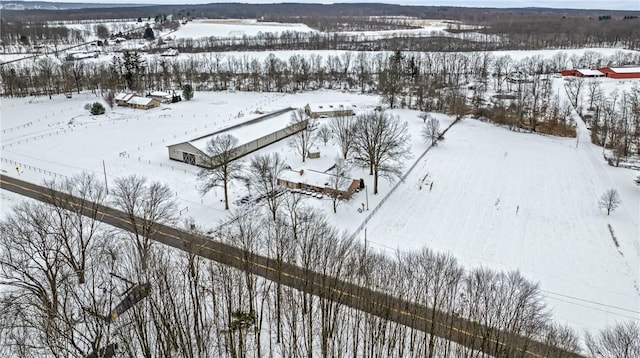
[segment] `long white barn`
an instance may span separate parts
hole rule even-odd
[[[237,138],[240,144],[232,150],[234,159],[241,157],[294,134],[306,127],[307,121],[303,121],[295,124],[290,124],[291,118],[292,108],[286,108],[222,130],[184,142],[179,143],[168,146],[169,156],[170,159],[202,167],[211,167],[211,162],[215,162],[214,158],[210,158],[206,151],[206,146],[209,141],[216,136],[224,134],[230,134]],[[274,131],[273,128],[280,128]]]

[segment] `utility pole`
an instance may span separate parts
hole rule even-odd
[[[368,195],[368,188],[369,187],[365,186],[366,203],[366,208],[367,212],[369,210]]]
[[[107,180],[106,169],[105,162],[103,159],[102,163],[103,161],[103,170],[104,174],[105,186],[106,193],[108,196],[108,189]]]

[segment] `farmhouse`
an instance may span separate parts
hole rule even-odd
[[[160,106],[160,101],[154,98],[146,97],[132,96],[127,102],[127,104],[131,107],[135,109],[142,109],[146,110]]]
[[[619,79],[640,79],[640,67],[629,67],[613,68],[606,67],[598,69],[607,77]]]
[[[310,103],[305,106],[305,113],[312,118],[336,117],[343,116],[351,116],[355,114],[353,109],[353,105],[346,103],[334,103],[330,104],[326,103]]]
[[[121,92],[116,95],[114,99],[117,106],[129,106],[128,102],[131,98],[135,96],[135,95],[136,94],[132,93]]]
[[[277,182],[278,185],[292,189],[309,190],[330,195],[340,194],[343,198],[348,198],[360,187],[360,180],[343,177],[328,173],[321,172],[309,169],[301,169],[299,170],[285,170],[278,175]]]
[[[236,159],[297,133],[305,127],[307,123],[306,121],[290,124],[292,108],[287,108],[267,114],[243,123],[188,141],[168,146],[169,156],[170,159],[202,167],[212,167],[212,163],[216,163],[216,158],[209,157],[206,151],[206,145],[213,137],[224,134],[229,134],[237,138],[239,144],[236,148],[232,149],[234,159]],[[273,128],[281,128],[274,131]]]
[[[178,50],[173,48],[169,48],[161,53],[160,56],[165,57],[174,57],[179,55],[179,51]]]

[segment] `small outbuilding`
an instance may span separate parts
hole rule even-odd
[[[354,109],[352,104],[345,102],[340,103],[310,103],[305,106],[304,110],[307,115],[312,118],[338,117],[345,116],[351,116],[355,115]]]

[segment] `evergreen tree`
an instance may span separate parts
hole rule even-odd
[[[187,84],[183,86],[183,92],[182,94],[184,99],[188,101],[189,100],[193,98],[193,87],[189,84]]]

